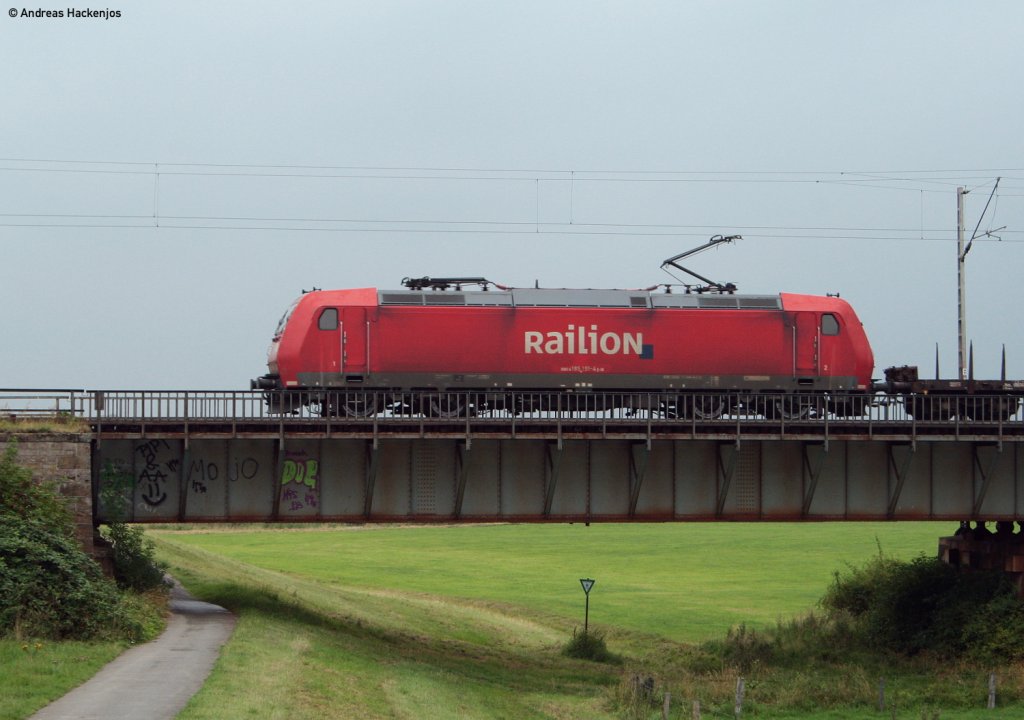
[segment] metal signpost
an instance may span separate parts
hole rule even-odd
[[[589,608],[589,594],[596,581],[594,579],[584,578],[579,580],[586,596],[585,615],[585,622],[584,635],[588,634]]]

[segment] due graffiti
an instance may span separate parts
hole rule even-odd
[[[282,466],[281,489],[281,498],[288,511],[298,511],[307,508],[316,508],[319,503],[319,463],[317,459],[307,458],[305,452],[288,452]]]
[[[164,469],[174,471],[177,467],[177,461],[172,459],[164,465],[160,464],[159,455],[161,450],[171,449],[167,441],[154,439],[137,446],[135,452],[140,456],[144,465],[137,478],[137,484],[142,487],[141,500],[149,507],[157,507],[167,500],[166,484],[168,476]]]
[[[235,458],[227,463],[226,468],[222,468],[217,462],[200,459],[195,460],[190,464],[186,478],[186,484],[194,494],[204,494],[208,492],[209,485],[222,477],[226,477],[229,482],[235,482],[241,479],[250,480],[257,476],[260,466],[258,460],[250,456],[243,458]]]

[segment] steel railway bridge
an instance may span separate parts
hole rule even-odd
[[[464,394],[341,392],[283,413],[259,391],[0,391],[0,411],[18,421],[38,415],[69,416],[88,424],[92,461],[93,522],[191,523],[196,522],[601,522],[947,520],[961,523],[956,535],[939,541],[940,556],[955,565],[1001,569],[1012,574],[1024,591],[1024,534],[1013,525],[1024,521],[1024,413],[1005,396],[875,395],[856,417],[834,413],[849,399],[821,394],[746,397],[714,393],[690,395],[685,402],[657,393],[510,393],[498,409],[488,409],[485,399]]]
[[[58,411],[86,420],[92,432],[94,509],[98,523],[117,515],[134,522],[295,521],[386,522],[550,522],[743,520],[748,521],[887,520],[1024,521],[1024,418],[1016,405],[1008,411],[1005,397],[972,396],[965,412],[964,401],[941,396],[876,396],[859,417],[841,417],[828,411],[838,398],[809,393],[785,412],[765,412],[776,398],[760,395],[756,404],[723,394],[693,395],[686,408],[677,408],[658,393],[630,393],[628,398],[600,393],[530,393],[508,406],[542,408],[523,413],[487,409],[464,394],[442,395],[440,406],[456,409],[440,414],[423,394],[385,395],[346,392],[288,413],[270,413],[264,393],[241,391],[57,391],[46,394],[5,391],[0,396],[8,414]]]

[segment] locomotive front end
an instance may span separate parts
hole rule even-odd
[[[279,412],[281,408],[281,396],[279,392],[273,392],[282,390],[283,386],[279,369],[278,357],[285,332],[288,322],[302,298],[300,297],[291,303],[280,319],[277,325],[267,352],[267,373],[250,381],[250,389],[255,390],[262,390],[267,391],[267,402],[272,412]]]

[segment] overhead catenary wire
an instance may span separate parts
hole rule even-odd
[[[149,222],[129,224],[97,223],[30,223],[0,222],[0,227],[16,228],[131,229],[234,231],[272,231],[334,233],[456,234],[495,235],[555,235],[567,237],[606,236],[633,237],[707,237],[708,232],[681,231],[657,233],[653,232],[622,230],[586,230],[572,229],[567,225],[547,228],[543,223],[537,228],[530,222],[519,228],[411,227],[374,227],[370,226],[350,227],[314,227],[298,225],[226,225],[182,224],[163,222],[163,217],[157,226],[152,217]],[[911,236],[851,235],[837,235],[758,233],[749,233],[750,239],[787,240],[921,242],[955,242],[955,237],[922,238]],[[1023,243],[1024,238],[1018,239],[1002,239],[1003,243]],[[995,238],[980,237],[975,242],[989,241],[996,242]]]
[[[241,164],[237,163],[108,161],[56,159],[0,158],[0,163],[35,163],[46,167],[0,166],[0,171],[132,174],[150,174],[157,171],[174,175],[373,178],[406,179],[534,180],[543,175],[540,180],[566,180],[653,182],[822,182],[825,177],[834,176],[848,182],[860,183],[869,181],[941,183],[956,184],[970,179],[991,180],[991,173],[999,173],[1007,180],[1024,180],[1009,173],[1024,173],[1024,168],[954,170],[950,169],[874,171],[850,170],[700,170],[509,168],[465,167],[268,164]],[[948,174],[948,177],[924,177],[938,173]],[[339,172],[343,174],[324,174],[324,171]],[[286,173],[270,172],[278,170],[291,171]],[[76,167],[54,167],[71,164]]]
[[[0,158],[0,162],[22,162],[64,164],[127,165],[177,167],[258,168],[397,171],[404,170],[442,172],[519,172],[564,173],[577,172],[635,174],[775,174],[830,174],[873,175],[955,173],[961,178],[963,173],[982,173],[984,177],[990,178],[992,173],[1024,172],[1024,168],[980,168],[962,169],[948,168],[926,169],[854,170],[825,170],[821,169],[807,170],[723,170],[619,169],[579,168],[568,170],[562,169],[462,167],[428,166],[404,166],[282,164],[259,164],[198,162],[136,161],[125,161],[41,158]]]
[[[147,213],[117,212],[0,212],[0,227],[38,228],[154,228],[210,230],[245,230],[331,232],[384,232],[518,234],[529,228],[532,232],[552,235],[701,236],[729,228],[771,239],[786,238],[822,240],[873,240],[939,242],[954,240],[947,228],[924,227],[924,193],[945,194],[949,191],[933,185],[981,178],[986,170],[809,171],[805,170],[692,171],[662,170],[547,170],[528,169],[318,165],[252,165],[217,163],[155,163],[15,158],[0,158],[0,173],[32,172],[106,174],[152,177],[151,206]],[[473,219],[369,217],[327,217],[311,214],[207,214],[165,213],[163,178],[170,176],[189,177],[281,178],[424,181],[503,182],[529,182],[532,186],[532,219]],[[738,225],[730,223],[693,224],[614,222],[580,222],[577,192],[581,182],[668,183],[812,183],[817,185],[918,192],[920,200],[918,227],[784,224]],[[568,187],[568,222],[542,219],[541,184],[549,182],[566,182]],[[1021,193],[1005,192],[1006,184],[994,199],[1024,197]],[[1024,168],[1009,168],[1000,171],[1023,175],[1006,177],[1024,181]],[[1002,230],[1005,235],[1022,234],[1022,230]],[[145,219],[147,223],[116,222]],[[18,163],[35,166],[9,167]],[[909,188],[904,183],[919,183]]]
[[[694,235],[704,235],[706,231],[727,226],[738,230],[751,231],[779,231],[809,233],[825,232],[864,233],[903,233],[910,235],[922,233],[948,233],[948,228],[920,228],[837,226],[757,225],[741,225],[725,223],[684,224],[630,223],[577,223],[541,222],[539,226],[551,229],[564,226],[571,226],[582,234],[590,232],[585,228],[618,229],[627,232],[661,229],[668,232],[654,234],[675,235],[681,230],[706,230]],[[287,222],[373,224],[471,225],[486,226],[536,226],[538,221],[425,219],[373,218],[336,218],[244,216],[186,215],[163,215],[158,218],[165,220],[179,220],[242,222]],[[0,213],[0,217],[15,218],[56,218],[79,219],[153,219],[151,214],[88,214],[66,213]],[[1024,230],[1005,230],[1001,232],[1012,234],[1024,234]],[[944,237],[919,238],[933,241],[951,239]],[[887,236],[881,239],[914,239],[898,236]],[[816,237],[833,237],[830,235],[812,235]]]

